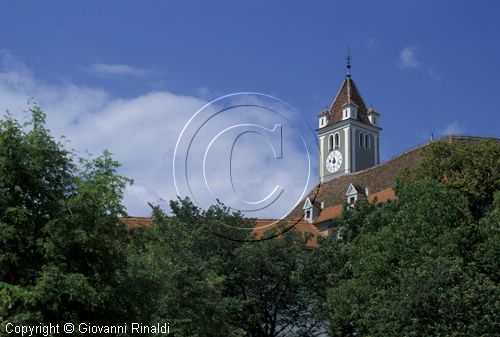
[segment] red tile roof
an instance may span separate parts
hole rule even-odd
[[[307,243],[307,247],[312,248],[317,246],[317,235],[320,235],[320,232],[318,228],[312,224],[306,221],[302,220],[298,221],[290,220],[284,220],[279,223],[283,223],[285,231],[288,229],[297,231],[302,234],[309,233],[313,234]],[[267,219],[269,220],[256,220],[255,225],[254,232],[257,238],[258,239],[263,238],[264,233],[269,230],[278,226],[278,220]]]
[[[118,219],[121,222],[129,228],[146,227],[151,226],[153,219],[152,217],[122,217]]]
[[[325,222],[331,221],[334,219],[339,217],[342,213],[343,207],[343,203],[328,207],[322,210],[318,217],[315,219],[314,224],[319,224]],[[390,200],[394,200],[396,197],[394,190],[391,188],[387,188],[383,190],[369,195],[368,200],[370,202],[374,202],[375,200],[378,202],[385,202]]]
[[[429,143],[425,143],[400,154],[389,160],[379,165],[360,171],[338,177],[316,186],[302,202],[287,216],[296,219],[303,217],[303,211],[302,207],[306,198],[309,197],[311,201],[324,203],[324,208],[319,215],[315,223],[323,222],[325,218],[330,218],[329,212],[334,212],[332,207],[337,207],[347,201],[345,195],[348,188],[351,183],[356,186],[362,186],[368,188],[368,199],[371,203],[376,197],[378,202],[384,202],[388,200],[392,200],[396,198],[393,188],[397,176],[402,170],[414,167],[420,162],[422,149],[429,145]],[[476,142],[487,138],[485,137],[457,136],[445,136],[440,141],[448,142]],[[338,214],[338,208],[335,208],[335,214]],[[322,212],[328,212],[324,216]]]
[[[375,193],[368,196],[368,201],[371,202],[375,202],[375,201],[379,203],[385,202],[390,200],[394,200],[396,199],[396,195],[393,189],[392,188],[388,188],[381,191]]]
[[[307,243],[307,247],[310,248],[316,247],[317,243],[316,235],[320,234],[319,230],[313,225],[306,221],[301,220],[299,221],[291,221],[285,222],[284,226],[285,230],[289,228],[296,230],[300,233],[309,233],[313,234]],[[255,234],[257,239],[262,238],[265,232],[278,226],[278,220],[274,219],[257,219],[255,222],[255,227],[252,232]],[[152,225],[153,219],[152,217],[122,217],[118,219],[129,228],[148,227]]]
[[[363,99],[356,85],[351,77],[347,77],[344,81],[339,91],[333,101],[329,109],[325,111],[320,112],[320,116],[325,114],[326,111],[329,116],[328,122],[326,126],[334,124],[340,122],[343,118],[343,110],[342,108],[350,103],[357,107],[357,119],[360,121],[371,125],[367,115],[367,108]]]
[[[339,205],[334,205],[327,208],[323,209],[319,215],[315,220],[314,223],[317,224],[327,221],[331,221],[331,220],[340,216],[342,212],[343,208],[343,204],[337,204]]]
[[[402,169],[413,167],[420,161],[420,154],[423,147],[428,145],[424,144],[401,154],[388,161],[377,166],[353,173],[344,175],[333,179],[318,186],[311,191],[308,196],[312,200],[319,202],[324,202],[324,207],[323,212],[330,207],[343,204],[346,200],[345,194],[351,183],[356,186],[366,187],[368,190],[368,197],[371,202],[373,195],[379,195],[378,201],[384,201],[388,196],[393,197],[388,193],[394,193],[387,190],[393,187],[397,176]],[[289,215],[290,218],[297,218],[303,216],[303,202],[298,204],[296,208]],[[324,219],[320,212],[321,219]]]

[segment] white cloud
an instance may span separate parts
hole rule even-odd
[[[400,52],[399,67],[402,69],[416,69],[419,67],[419,63],[417,60],[415,53],[416,47],[414,46],[410,46],[412,47],[407,47],[403,48]]]
[[[81,157],[86,150],[97,156],[106,148],[114,154],[114,158],[123,164],[120,173],[135,180],[135,184],[126,188],[124,202],[130,215],[150,215],[148,203],[174,199],[176,195],[173,179],[172,163],[174,148],[180,132],[191,116],[207,102],[196,97],[179,95],[164,91],[154,91],[130,98],[114,97],[106,90],[69,83],[50,85],[38,80],[29,69],[7,52],[0,54],[0,110],[10,110],[16,117],[23,118],[22,111],[26,110],[26,102],[32,96],[47,114],[48,126],[55,137],[63,135],[70,141],[69,146]],[[298,187],[297,179],[304,179],[296,174],[299,168],[296,163],[302,161],[303,151],[292,144],[285,144],[286,160],[275,161],[265,142],[243,137],[238,143],[236,156],[233,165],[238,192],[246,193],[253,200],[264,197],[276,183],[293,187],[296,196]],[[207,165],[210,173],[208,177],[214,188],[223,195],[231,195],[232,186],[228,186],[226,177],[222,176],[221,163],[228,163],[228,142],[212,147],[210,160]],[[247,112],[231,115],[220,122],[213,120],[212,131],[225,123],[235,125],[239,116],[247,116]],[[270,213],[264,212],[254,216],[265,217],[275,217],[281,215],[290,201],[286,200]],[[265,125],[274,125],[273,116],[259,116],[256,120]],[[199,137],[198,144],[204,146],[196,151],[202,153],[208,138]],[[199,164],[203,155],[192,156],[194,163]],[[200,188],[201,181],[194,179],[193,188]],[[195,178],[201,176],[201,172],[195,170],[191,173]],[[204,132],[208,135],[211,130],[209,126]],[[209,200],[199,200],[206,206]]]
[[[0,48],[0,86],[13,88],[17,90],[22,90],[28,87],[33,86],[32,73],[24,64],[16,59],[9,51]]]
[[[296,138],[298,129],[294,124],[282,120],[284,110],[270,104],[264,104],[262,98],[257,98],[261,101],[235,101],[234,104],[259,104],[271,108],[267,110],[248,106],[226,110],[219,106],[208,114],[212,118],[196,118],[186,131],[186,139],[193,139],[195,145],[215,139],[211,146],[203,145],[190,149],[188,161],[180,163],[177,172],[184,172],[184,165],[189,166],[189,188],[202,198],[201,203],[210,204],[214,202],[216,196],[224,196],[227,205],[239,208],[252,207],[239,199],[238,195],[248,201],[262,200],[272,192],[275,187],[280,186],[284,189],[283,194],[270,208],[259,212],[246,213],[253,217],[270,217],[284,216],[293,204],[299,201],[307,180],[307,159],[304,148],[290,140]],[[264,126],[271,130],[276,124],[282,124],[281,133],[261,130],[241,133],[248,125],[241,126],[240,122]],[[264,134],[274,141],[273,146],[277,151],[282,143],[283,158],[276,160]],[[187,190],[188,186],[181,177],[177,182],[181,190]],[[186,151],[187,145],[185,142],[181,148],[181,154]],[[205,181],[209,185],[213,195],[207,192]],[[218,137],[213,136],[222,130],[228,130]],[[311,179],[305,193],[309,190],[314,183]],[[236,124],[242,127],[232,129]],[[311,161],[316,155],[311,153]],[[213,111],[221,112],[213,115]],[[278,110],[280,114],[273,113]]]
[[[425,71],[430,78],[435,81],[439,81],[441,79],[441,75],[431,66],[427,66],[423,64],[417,59],[416,52],[416,46],[411,46],[403,48],[400,52],[399,57],[399,61],[398,65],[400,69],[416,69],[421,71]]]
[[[431,68],[428,71],[428,76],[429,74],[430,78],[436,81],[439,81],[441,79],[441,75],[435,71]]]
[[[89,66],[88,71],[93,74],[100,77],[125,76],[143,77],[151,73],[151,71],[146,69],[133,67],[128,65],[120,64],[101,64],[97,63]]]
[[[465,131],[464,128],[461,127],[457,121],[450,122],[447,126],[440,130],[439,131],[440,135],[444,135],[442,136],[449,135],[456,135],[461,134]]]

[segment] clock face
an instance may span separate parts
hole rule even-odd
[[[342,154],[337,150],[333,150],[328,156],[326,162],[326,167],[328,171],[328,172],[332,173],[337,171],[340,167],[342,163]]]

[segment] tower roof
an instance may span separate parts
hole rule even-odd
[[[353,105],[357,107],[357,119],[362,122],[371,125],[367,115],[367,108],[361,95],[356,85],[349,74],[348,74],[331,105],[327,111],[329,116],[328,124],[324,126],[335,124],[341,121],[343,117],[343,107],[347,105]]]

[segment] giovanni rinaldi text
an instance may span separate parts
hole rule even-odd
[[[170,333],[170,328],[169,323],[158,323],[155,325],[148,325],[140,323],[126,323],[118,325],[98,325],[90,323],[80,323],[76,324],[70,323],[56,324],[18,325],[9,322],[4,325],[6,334],[12,334],[18,336],[48,336],[52,334],[72,334],[76,332],[83,334],[95,335],[96,334],[128,334],[147,334],[166,335]]]

